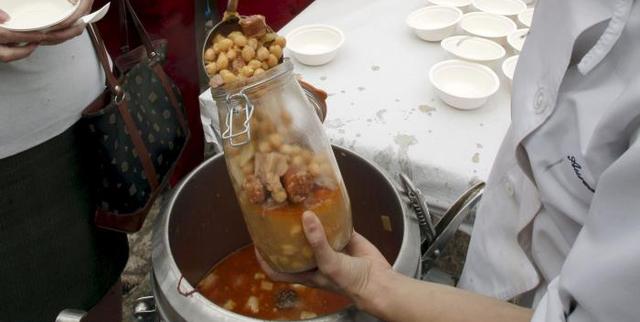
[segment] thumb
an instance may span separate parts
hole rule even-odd
[[[324,273],[331,276],[332,270],[338,269],[339,265],[339,253],[333,250],[328,241],[322,224],[316,214],[311,211],[305,211],[302,216],[302,221],[305,234],[313,252],[319,269]]]
[[[10,16],[4,11],[0,9],[0,23],[4,23],[10,20]]]

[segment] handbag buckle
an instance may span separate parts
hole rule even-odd
[[[239,147],[251,142],[251,119],[253,115],[254,107],[251,101],[245,93],[242,91],[232,95],[227,95],[226,100],[228,108],[228,111],[225,124],[226,128],[221,135],[224,140],[229,140],[230,145],[234,147]],[[238,130],[234,129],[234,119],[244,117],[241,128]],[[234,104],[234,102],[239,102],[239,104]]]
[[[114,102],[116,105],[120,105],[124,99],[125,97],[125,92],[120,85],[116,85],[114,88]]]

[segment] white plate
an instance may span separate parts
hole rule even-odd
[[[461,10],[455,7],[449,6],[429,6],[413,11],[406,19],[406,23],[414,32],[419,38],[428,41],[439,41],[451,35],[455,32],[457,24],[461,19],[463,15]]]
[[[461,60],[447,60],[436,64],[432,67],[429,73],[429,78],[435,89],[439,97],[447,104],[456,108],[466,110],[475,109],[485,104],[490,97],[496,93],[499,88],[500,82],[498,76],[489,68],[481,64],[469,62]]]
[[[527,9],[527,5],[523,1],[519,0],[473,0],[472,2],[474,7],[479,10],[485,12],[499,15],[510,16],[515,16]]]
[[[504,61],[501,68],[503,73],[507,79],[511,82],[512,82],[519,57],[519,55],[515,55],[508,58]]]
[[[454,36],[444,39],[441,43],[442,48],[446,51],[459,58],[472,61],[487,63],[498,60],[505,56],[506,50],[496,42],[483,38],[471,36]]]
[[[67,0],[0,0],[0,8],[10,15],[11,19],[3,24],[0,24],[0,27],[14,31],[29,31],[42,30],[55,25],[63,21],[72,15],[80,2],[74,5]]]
[[[524,26],[530,29],[534,11],[533,7],[528,9],[520,13],[517,17],[519,22]]]
[[[465,14],[460,23],[462,29],[466,32],[472,35],[487,38],[498,41],[500,43],[504,43],[504,39],[510,34],[517,30],[517,25],[510,19],[504,16],[481,12],[473,12]]]
[[[452,6],[460,8],[464,8],[470,5],[471,5],[471,0],[429,0],[429,2],[435,5],[439,5]]]
[[[345,36],[341,30],[333,26],[320,24],[306,25],[297,28],[288,33],[286,37],[287,43],[287,48],[299,62],[306,65],[315,66],[322,65],[327,63],[334,59],[339,49],[343,44],[345,40]]]
[[[519,53],[522,49],[529,31],[528,27],[523,29],[519,29],[514,32],[507,37],[507,41],[509,45],[513,48],[516,53]]]

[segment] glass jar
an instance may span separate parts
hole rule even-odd
[[[252,78],[250,83],[235,88],[213,89],[212,94],[217,104],[226,162],[229,174],[249,232],[256,247],[267,263],[276,271],[291,273],[307,271],[316,266],[313,254],[302,230],[301,216],[307,209],[316,213],[323,225],[329,242],[336,251],[342,250],[350,240],[353,229],[350,202],[338,167],[330,145],[310,100],[293,73],[293,64],[286,58],[280,65],[257,77]]]

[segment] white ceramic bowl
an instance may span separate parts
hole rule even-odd
[[[287,43],[287,48],[300,63],[307,65],[316,66],[325,64],[334,59],[339,49],[343,44],[345,40],[343,32],[337,28],[333,26],[318,24],[312,25],[305,25],[297,28],[288,33],[286,37]]]
[[[428,41],[439,41],[453,34],[456,30],[457,24],[462,18],[463,14],[461,10],[455,7],[449,6],[429,6],[417,10],[411,13],[406,19],[406,23],[414,32],[419,38]]]
[[[472,61],[486,64],[490,64],[502,58],[506,55],[506,51],[502,46],[495,42],[487,39],[473,36],[453,36],[442,40],[441,45],[444,50],[457,57],[464,60]]]
[[[525,27],[530,28],[533,16],[534,10],[533,8],[529,8],[519,14],[518,14],[517,18],[520,23]]]
[[[429,0],[429,2],[435,5],[446,6],[453,6],[463,10],[471,6],[471,0]]]
[[[523,1],[519,0],[473,0],[472,3],[475,8],[480,11],[499,15],[508,16],[516,16],[527,9],[527,5]]]
[[[522,49],[529,31],[528,27],[523,29],[519,29],[514,32],[507,37],[507,41],[510,46],[514,51],[515,53],[519,53]]]
[[[505,44],[506,37],[517,29],[515,22],[504,16],[481,12],[472,12],[464,15],[460,23],[462,29],[466,32],[472,35],[493,40],[501,44]]]
[[[501,68],[503,73],[505,77],[509,80],[510,84],[512,84],[515,71],[519,57],[519,55],[515,55],[508,58],[504,61]]]
[[[11,16],[10,20],[0,25],[3,28],[14,31],[31,31],[44,30],[57,24],[65,20],[73,14],[79,3],[74,5],[67,0],[0,0],[0,8]]]
[[[429,73],[429,78],[435,89],[439,97],[447,104],[458,109],[469,110],[478,108],[487,102],[490,97],[496,93],[499,88],[500,82],[498,76],[489,68],[481,64],[469,62],[461,60],[447,60],[436,64],[432,67]]]

